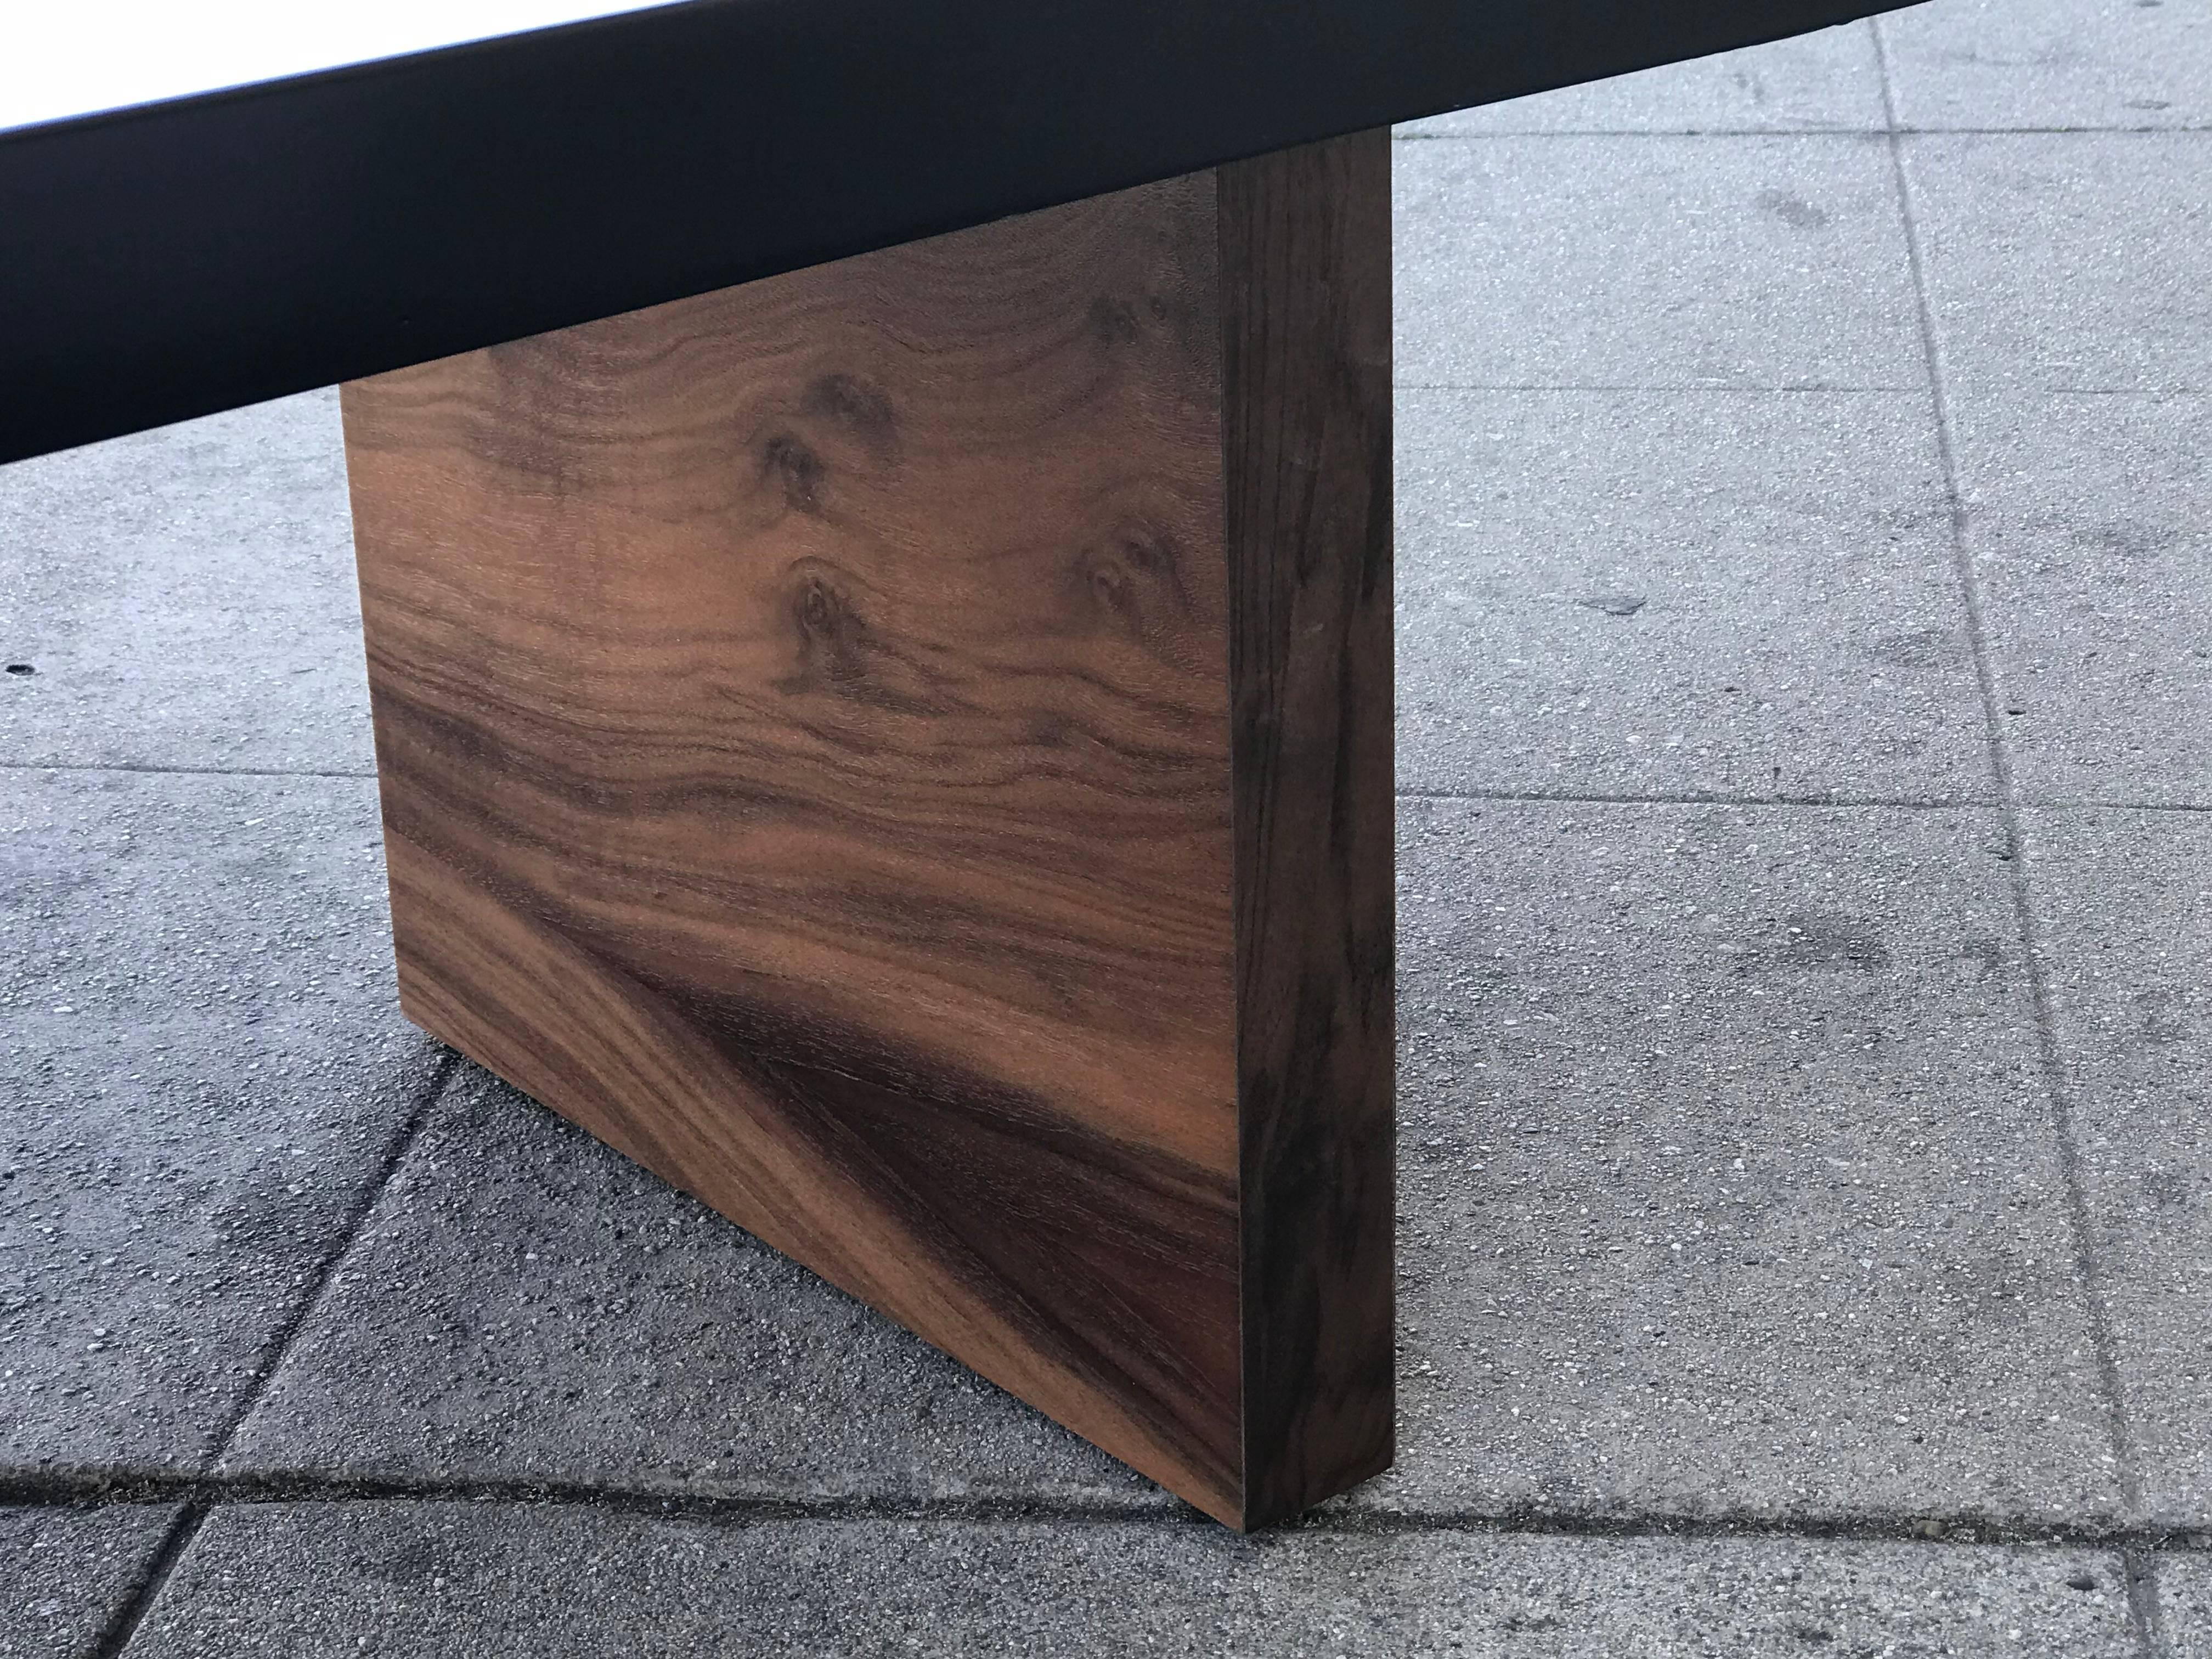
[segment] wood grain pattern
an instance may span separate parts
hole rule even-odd
[[[1267,414],[1308,319],[1252,216],[1288,213],[1312,181],[1224,168],[353,383],[343,398],[403,1003],[418,1024],[1229,1524],[1287,1513],[1388,1459],[1388,1137],[1375,1158],[1374,1035],[1389,1030],[1388,449],[1373,449],[1366,358],[1355,380],[1366,469],[1340,459],[1340,392],[1295,391]],[[1316,764],[1370,732],[1374,615],[1381,614],[1382,746],[1342,775]],[[1356,697],[1318,750],[1279,723],[1341,682]],[[1292,1210],[1322,1206],[1316,1246],[1348,1258],[1298,1267]],[[1381,1317],[1339,1304],[1375,1294],[1372,1182],[1384,1188]],[[1322,188],[1373,189],[1372,168],[1324,164]],[[1332,384],[1373,339],[1312,356]],[[1373,889],[1382,896],[1382,1014],[1376,1024]],[[1351,1157],[1349,1212],[1316,1162]],[[1234,477],[1238,465],[1279,471],[1288,496]],[[1304,229],[1284,246],[1294,262],[1328,249]],[[1372,206],[1327,221],[1371,230]]]
[[[1379,131],[1220,168],[1218,197],[1224,324],[1224,423],[1236,829],[1246,1524],[1283,1519],[1389,1467],[1394,1450],[1395,973],[1392,404],[1389,134]]]

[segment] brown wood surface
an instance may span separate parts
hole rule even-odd
[[[358,382],[345,389],[347,430],[403,1003],[410,1017],[509,1080],[1218,1517],[1241,1527],[1322,1498],[1388,1461],[1389,890],[1387,164],[1374,137],[1147,187]]]
[[[1285,1517],[1389,1466],[1394,1444],[1395,969],[1389,137],[1378,131],[1241,162],[1218,170],[1224,347],[1224,431],[1236,831],[1246,1523]]]

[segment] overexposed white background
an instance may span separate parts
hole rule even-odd
[[[0,0],[0,131],[639,9],[666,0]]]

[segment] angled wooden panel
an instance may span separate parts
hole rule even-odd
[[[344,399],[403,1003],[417,1023],[1209,1512],[1237,1526],[1322,1497],[1388,1458],[1388,1055],[1375,1096],[1374,1041],[1388,1030],[1388,833],[1371,869],[1373,813],[1389,823],[1388,635],[1373,659],[1376,498],[1388,537],[1387,451],[1353,510],[1283,514],[1227,476],[1238,461],[1297,474],[1337,394],[1287,401],[1291,425],[1255,412],[1238,364],[1290,349],[1263,319],[1298,291],[1243,253],[1267,192],[1230,214],[1227,170],[1121,193],[352,384]],[[1382,750],[1340,778],[1268,726],[1364,653],[1347,729],[1371,726],[1374,660],[1383,678]],[[1295,1266],[1292,1212],[1322,1203],[1316,1248],[1352,1264]],[[1332,1219],[1316,1170],[1346,1156],[1358,1200]],[[1372,886],[1384,906],[1381,1024],[1373,1009]],[[1239,1015],[1291,994],[1322,1023]],[[1310,860],[1330,896],[1290,897]],[[1372,1194],[1384,1189],[1378,1315]],[[1330,377],[1373,341],[1316,356]],[[1267,575],[1275,544],[1307,577]],[[1335,461],[1298,492],[1350,483]]]

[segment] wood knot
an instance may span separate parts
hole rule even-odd
[[[763,447],[761,472],[764,484],[780,484],[787,507],[818,516],[822,485],[826,469],[817,453],[799,436],[785,431],[770,437]]]
[[[944,704],[925,665],[902,648],[896,635],[882,633],[873,627],[849,592],[852,584],[837,567],[816,556],[799,560],[790,568],[786,602],[795,646],[794,670],[777,684],[787,693],[829,693],[857,702],[906,714],[941,713]]]
[[[826,656],[834,678],[836,659],[850,657],[858,643],[860,623],[846,599],[818,568],[802,570],[792,597],[792,611],[800,639],[802,655]]]
[[[1084,549],[1075,561],[1075,572],[1091,610],[1101,618],[1111,618],[1117,627],[1135,639],[1148,640],[1170,629],[1188,608],[1176,550],[1169,537],[1147,526],[1121,530],[1109,539]]]
[[[1091,334],[1101,345],[1110,348],[1127,345],[1136,341],[1139,334],[1139,322],[1135,307],[1115,295],[1103,295],[1094,298],[1089,311],[1089,325]]]
[[[887,462],[896,458],[898,442],[898,419],[891,401],[881,389],[853,374],[837,371],[819,377],[809,386],[800,405],[804,415],[842,429],[859,440],[877,460]]]

